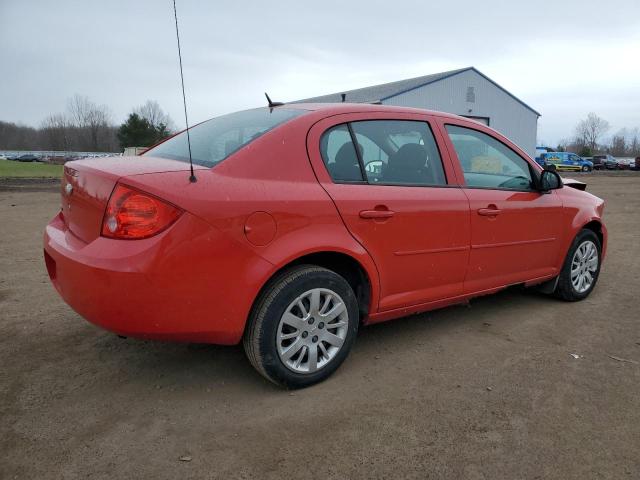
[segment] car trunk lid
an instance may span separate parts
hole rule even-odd
[[[183,171],[188,172],[189,164],[177,161],[152,157],[110,157],[106,158],[74,161],[65,164],[62,182],[62,216],[67,227],[75,236],[87,243],[92,241],[100,235],[103,217],[107,203],[116,183],[124,177],[154,173]],[[206,169],[206,167],[194,166],[194,169]]]

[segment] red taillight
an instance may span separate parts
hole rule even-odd
[[[143,239],[154,235],[168,228],[182,214],[182,210],[154,196],[123,185],[118,184],[112,193],[107,206],[103,220],[101,235],[105,237],[120,239]]]

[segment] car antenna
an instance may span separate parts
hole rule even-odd
[[[269,95],[265,92],[265,96],[268,102],[268,106],[271,108],[279,106],[283,106],[285,104],[282,102],[274,102],[270,99]]]
[[[187,108],[183,73],[180,44],[177,14],[176,6],[176,2],[177,1],[173,0],[174,13],[176,32],[180,72],[185,119],[187,138],[189,156],[190,170],[190,175],[189,180],[193,183],[197,181],[194,172],[190,139],[189,125],[187,113]]]

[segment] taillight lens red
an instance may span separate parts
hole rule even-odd
[[[103,220],[101,234],[105,237],[120,239],[141,239],[156,235],[167,228],[176,221],[183,212],[178,208],[150,194],[122,185],[118,184],[112,193],[107,206]]]

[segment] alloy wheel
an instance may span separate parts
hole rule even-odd
[[[277,349],[280,359],[286,367],[297,373],[313,373],[321,369],[333,360],[343,346],[348,331],[349,317],[347,306],[341,297],[334,291],[324,288],[315,288],[305,292],[290,303],[282,316],[277,329]]]

